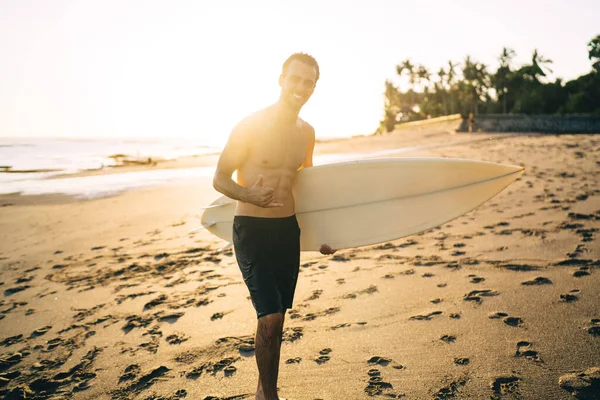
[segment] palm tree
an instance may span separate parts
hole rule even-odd
[[[450,60],[448,62],[448,70],[446,74],[446,83],[449,91],[450,109],[450,113],[453,114],[455,113],[455,105],[456,103],[455,98],[455,94],[454,96],[455,91],[453,87],[454,85],[456,76],[457,76],[455,68],[460,64],[454,63]]]
[[[593,68],[598,72],[600,72],[600,34],[599,34],[588,43],[588,51],[589,51],[588,55],[590,60],[596,59],[596,60],[593,64]]]
[[[439,78],[439,83],[437,82],[434,83],[434,89],[436,93],[439,93],[442,98],[443,108],[443,113],[444,115],[448,115],[447,95],[444,85],[444,79],[448,74],[444,69],[443,67],[440,67],[439,72],[438,70],[437,74]]]
[[[396,87],[387,79],[385,82],[385,91],[384,114],[384,119],[381,123],[382,127],[385,131],[389,132],[394,131],[395,125],[398,121],[398,116],[401,110],[400,106],[400,93]]]
[[[416,72],[417,78],[418,83],[423,86],[423,92],[426,96],[428,94],[429,90],[429,84],[431,75],[426,67],[422,65],[419,65]]]
[[[503,114],[506,114],[507,110],[507,90],[509,75],[511,72],[510,67],[510,63],[516,54],[514,50],[509,48],[504,47],[501,54],[499,58],[500,62],[500,65],[495,75],[495,86],[498,96],[498,100],[502,96],[503,108]]]
[[[410,59],[406,59],[406,60],[396,67],[398,75],[402,77],[406,71],[408,77],[410,85],[410,100],[411,102],[410,107],[411,111],[415,104],[414,99],[414,86],[417,78],[417,74],[416,67],[411,63]]]
[[[402,77],[403,76],[405,71],[409,79],[410,85],[411,83],[411,88],[413,88],[415,82],[416,74],[415,67],[410,61],[410,59],[407,59],[400,64],[396,66],[397,74]]]
[[[538,76],[546,76],[545,70],[553,72],[547,65],[553,63],[553,61],[544,57],[538,53],[538,49],[534,49],[532,56],[531,63],[523,72],[535,81],[539,81]]]
[[[465,92],[464,93],[466,102],[471,104],[471,111],[476,117],[478,114],[478,106],[479,102],[484,95],[487,87],[489,87],[489,77],[487,71],[487,67],[485,64],[472,61],[469,55],[467,55],[464,62],[463,75],[466,85],[464,88]]]

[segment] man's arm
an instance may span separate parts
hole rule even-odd
[[[315,131],[313,127],[307,124],[308,126],[308,139],[307,148],[304,161],[299,169],[307,168],[313,166],[313,154],[315,143]]]
[[[243,123],[239,123],[232,131],[224,149],[220,155],[213,181],[213,187],[219,192],[230,198],[245,202],[247,197],[247,193],[248,189],[236,183],[232,178],[233,173],[242,166],[248,155],[247,137],[248,133]]]
[[[235,171],[242,167],[248,156],[248,143],[250,130],[247,123],[243,121],[234,128],[222,153],[219,159],[213,181],[213,187],[219,192],[230,198],[244,202],[253,204],[260,207],[279,207],[283,204],[273,202],[274,194],[273,188],[263,186],[263,176],[259,175],[255,184],[249,188],[244,187],[233,181],[232,176]]]

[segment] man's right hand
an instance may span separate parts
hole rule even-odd
[[[245,198],[245,202],[250,203],[257,206],[265,208],[272,207],[280,207],[284,204],[278,202],[274,202],[274,194],[275,190],[270,187],[265,187],[263,183],[263,175],[259,175],[257,180],[252,187],[247,189]]]

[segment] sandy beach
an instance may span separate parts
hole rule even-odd
[[[339,251],[332,256],[303,252],[294,308],[286,315],[279,376],[279,395],[289,400],[393,398],[418,399],[599,399],[600,391],[600,135],[487,134],[453,134],[442,124],[421,129],[318,143],[314,154],[377,153],[400,157],[444,157],[473,159],[525,166],[526,172],[514,184],[480,207],[440,227],[413,236],[374,246]],[[10,399],[253,399],[258,376],[254,354],[256,316],[231,249],[219,250],[226,244],[205,231],[188,233],[199,224],[200,208],[219,196],[206,176],[193,185],[173,185],[132,190],[113,197],[79,201],[66,196],[0,196],[0,397]],[[167,168],[207,165],[207,158],[168,163]],[[395,149],[408,147],[413,150],[394,154]]]

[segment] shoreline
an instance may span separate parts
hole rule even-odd
[[[533,136],[537,134],[520,133],[498,135],[494,134],[468,133],[452,133],[438,127],[429,131],[415,133],[403,131],[399,133],[383,135],[358,136],[350,138],[334,139],[316,142],[314,156],[340,161],[344,161],[344,156],[350,159],[377,157],[402,157],[427,152],[431,149],[465,145],[481,141],[505,139],[517,136]],[[49,181],[75,178],[98,177],[121,174],[212,167],[216,166],[220,153],[211,153],[191,156],[185,156],[172,160],[157,161],[155,165],[123,165],[106,167],[102,169],[91,170],[68,174],[53,175],[39,180],[45,183]],[[24,194],[18,193],[0,194],[0,207],[19,205],[54,204],[63,204],[117,196],[128,191],[165,186],[182,182],[169,183],[163,182],[117,189],[89,197],[67,194],[60,192],[40,194]],[[199,181],[205,177],[198,176]]]

